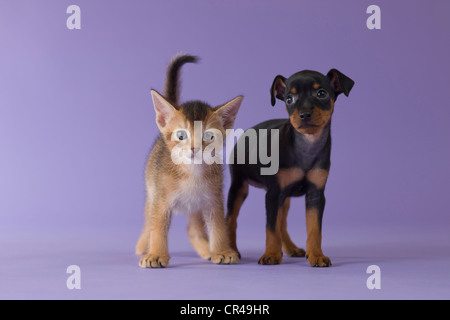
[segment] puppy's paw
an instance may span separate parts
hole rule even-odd
[[[327,257],[323,255],[317,255],[311,254],[308,257],[307,256],[309,264],[313,267],[331,267],[332,265],[331,260]]]
[[[278,253],[271,252],[267,252],[259,259],[258,264],[265,265],[276,265],[281,264],[282,260],[282,252],[276,252]]]
[[[306,254],[305,250],[300,248],[294,247],[293,248],[289,248],[289,249],[285,251],[286,255],[292,257],[305,257],[305,253]]]
[[[239,253],[235,251],[230,249],[222,252],[214,253],[211,256],[211,261],[216,264],[235,264],[239,262],[240,258],[240,257]]]
[[[170,256],[168,255],[158,255],[150,253],[142,257],[139,263],[139,266],[143,268],[164,268],[169,264]]]

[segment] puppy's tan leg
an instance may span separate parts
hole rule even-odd
[[[168,252],[168,234],[171,218],[171,212],[166,209],[159,209],[158,206],[154,206],[151,210],[149,217],[148,215],[150,234],[149,253],[141,258],[139,265],[144,268],[155,268],[166,267],[169,262],[170,256]]]
[[[307,238],[306,251],[306,255],[311,266],[316,267],[329,267],[332,265],[330,259],[323,254],[321,246],[322,244],[322,220],[326,201],[324,191],[325,186],[328,176],[328,170],[322,169],[313,169],[307,173],[307,179],[310,183],[310,187],[305,196],[306,212]]]
[[[298,248],[292,241],[287,231],[287,220],[288,212],[290,208],[290,198],[286,198],[281,211],[280,212],[282,215],[280,221],[281,225],[280,226],[281,230],[282,244],[283,249],[286,254],[291,257],[305,257],[305,250]]]
[[[144,213],[145,219],[145,224],[141,235],[137,243],[136,248],[136,254],[138,255],[142,255],[147,254],[149,250],[150,232],[150,225],[148,217],[149,217],[149,207],[150,205],[148,200],[147,199],[145,206],[145,215]]]
[[[283,207],[280,207],[278,210],[276,222],[274,230],[271,230],[268,226],[266,229],[266,248],[265,252],[261,258],[259,259],[258,264],[267,265],[274,265],[281,264],[282,260],[282,244],[281,227],[281,223]]]
[[[210,244],[211,259],[213,263],[220,264],[233,264],[239,262],[239,255],[236,250],[231,249],[225,221],[223,204],[218,204],[210,211],[206,211],[203,213],[207,228],[209,232]]]
[[[332,265],[330,259],[323,254],[321,247],[322,239],[321,228],[321,224],[319,214],[319,210],[316,208],[307,208],[306,213],[307,235],[308,233],[306,250],[307,252],[308,261],[312,267],[329,267]]]
[[[189,239],[192,245],[199,255],[204,259],[211,259],[208,236],[206,232],[206,228],[202,213],[197,211],[196,213],[190,214],[188,219],[188,233]]]

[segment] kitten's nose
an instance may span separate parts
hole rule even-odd
[[[192,147],[191,149],[193,154],[195,154],[201,149],[198,147]]]

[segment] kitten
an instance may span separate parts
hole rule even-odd
[[[224,215],[223,194],[223,172],[222,165],[217,163],[207,164],[201,156],[213,143],[221,142],[219,148],[223,148],[222,137],[226,137],[226,130],[232,128],[243,98],[239,96],[225,104],[214,108],[201,101],[191,101],[179,105],[179,73],[183,64],[197,62],[197,57],[186,55],[179,55],[174,57],[168,67],[165,88],[165,97],[152,89],[151,93],[156,115],[156,120],[160,133],[149,157],[145,172],[147,195],[145,210],[146,222],[136,248],[136,254],[144,255],[138,264],[144,268],[167,267],[170,257],[168,250],[168,232],[173,212],[182,212],[188,214],[188,235],[191,243],[200,256],[218,264],[230,264],[239,262],[238,253],[230,248]],[[200,122],[202,131],[193,129],[198,128]]]

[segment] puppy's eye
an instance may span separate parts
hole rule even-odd
[[[178,131],[177,131],[176,135],[178,140],[182,141],[187,139],[188,137],[187,132],[184,130],[180,130]]]
[[[326,90],[322,89],[321,89],[317,91],[316,96],[321,99],[324,99],[328,97],[328,92]]]
[[[214,134],[212,132],[208,131],[206,131],[203,136],[203,140],[206,142],[210,142],[214,140]]]
[[[285,100],[286,104],[287,104],[289,105],[293,103],[295,99],[294,98],[294,97],[290,95],[286,98],[286,102]]]

